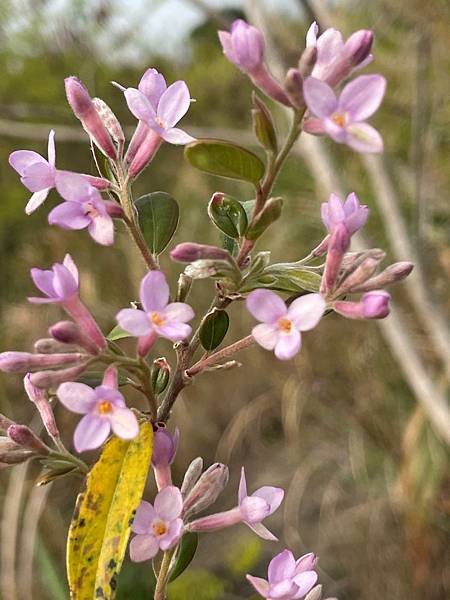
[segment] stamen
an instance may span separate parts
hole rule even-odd
[[[151,313],[150,318],[151,321],[154,325],[159,326],[163,325],[165,321],[164,317],[159,313],[155,312],[153,313]]]
[[[278,322],[278,327],[280,331],[282,331],[289,334],[292,328],[292,323],[289,319],[285,318],[281,318]]]
[[[101,415],[107,414],[112,412],[112,405],[110,401],[106,400],[103,400],[98,404],[97,409],[98,413]]]
[[[345,126],[346,122],[346,115],[343,113],[334,113],[331,118],[333,122],[342,128]]]
[[[168,529],[167,524],[161,521],[157,521],[153,523],[152,527],[153,531],[156,536],[161,536],[167,533]]]

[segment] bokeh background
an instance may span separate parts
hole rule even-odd
[[[260,241],[260,249],[270,249],[274,260],[296,260],[323,236],[318,207],[331,190],[356,191],[372,212],[363,243],[387,249],[390,260],[413,259],[418,266],[410,280],[394,289],[396,311],[380,326],[372,322],[351,322],[332,315],[305,338],[304,348],[295,361],[284,365],[259,348],[241,354],[242,368],[227,373],[202,376],[178,401],[173,420],[182,430],[181,444],[174,470],[178,482],[191,459],[201,454],[208,465],[217,459],[230,465],[231,480],[216,509],[224,509],[234,504],[240,465],[245,464],[251,489],[266,483],[286,487],[286,500],[269,524],[282,540],[277,544],[262,542],[243,526],[204,537],[190,569],[169,588],[169,600],[228,600],[253,597],[244,573],[264,574],[269,557],[287,546],[298,555],[311,550],[320,556],[320,577],[327,594],[345,600],[443,600],[450,596],[448,406],[446,399],[450,359],[448,324],[449,229],[448,166],[450,111],[448,96],[450,6],[447,0],[334,0],[216,1],[212,0],[0,0],[0,350],[27,350],[60,315],[56,307],[29,307],[25,298],[34,292],[28,273],[31,266],[46,267],[70,251],[82,271],[82,295],[107,331],[114,325],[114,314],[134,296],[144,268],[123,230],[111,250],[95,245],[86,232],[74,233],[52,228],[46,222],[48,205],[28,218],[23,211],[27,193],[6,161],[11,150],[29,148],[44,154],[49,127],[56,129],[58,167],[95,173],[86,137],[65,101],[63,77],[75,73],[112,108],[130,131],[135,123],[112,80],[134,87],[146,67],[155,66],[170,80],[185,78],[196,101],[182,125],[195,135],[219,136],[255,147],[249,111],[251,87],[246,78],[224,59],[215,34],[236,16],[244,16],[266,30],[270,40],[270,58],[274,71],[296,64],[308,26],[315,18],[323,28],[332,24],[346,34],[363,27],[376,31],[375,61],[368,70],[384,74],[389,82],[386,98],[374,121],[386,140],[384,158],[364,158],[328,141],[299,144],[278,181],[275,192],[287,199],[280,223]],[[66,478],[39,489],[32,485],[39,472],[37,465],[21,465],[0,473],[0,599],[5,600],[66,600],[64,560],[65,538],[80,480]],[[167,190],[180,202],[182,219],[175,241],[218,242],[205,211],[208,198],[217,189],[248,200],[251,188],[196,172],[184,161],[182,149],[165,144],[136,187],[136,195],[154,190]],[[0,376],[0,411],[39,429],[37,418],[23,392],[20,377]],[[132,565],[127,558],[117,592],[119,600],[148,598],[149,565]],[[227,335],[228,342],[248,333],[252,321],[239,304],[231,308],[233,327]],[[69,444],[76,418],[57,407],[57,418]],[[196,285],[193,302],[206,307],[212,292],[209,281]],[[286,126],[284,113],[277,112],[281,132]],[[170,346],[157,348],[172,358]],[[54,192],[47,203],[51,206],[57,201]]]

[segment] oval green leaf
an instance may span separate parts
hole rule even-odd
[[[208,214],[210,218],[219,230],[229,237],[236,239],[241,237],[245,234],[248,224],[246,211],[240,202],[230,197],[220,193],[215,193],[208,204]]]
[[[213,311],[206,316],[200,330],[200,340],[203,347],[206,351],[211,351],[218,347],[223,340],[227,332],[229,325],[229,317],[226,311],[217,309],[213,309]]]
[[[70,526],[67,547],[67,569],[71,600],[92,600],[96,599],[113,600],[119,574],[125,553],[132,522],[143,493],[152,452],[153,431],[150,423],[143,423],[140,428],[140,434],[133,440],[127,441],[114,437],[106,444],[99,459],[87,477],[85,490],[78,496],[73,518]]]
[[[169,583],[173,581],[181,575],[189,565],[195,556],[198,544],[198,534],[195,532],[189,532],[183,536],[183,537],[177,552],[177,556],[175,565],[169,579]]]
[[[166,247],[172,238],[177,228],[179,217],[179,208],[177,203],[171,195],[164,192],[154,192],[143,196],[134,202],[138,213],[139,223],[146,242],[152,254],[157,255],[161,253]]]
[[[246,181],[255,185],[262,179],[265,169],[263,162],[256,155],[244,148],[226,141],[211,139],[201,139],[186,145],[184,154],[187,160],[191,165],[200,170],[222,177]]]

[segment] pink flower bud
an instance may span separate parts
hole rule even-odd
[[[146,128],[145,135],[139,134],[139,137],[136,142],[136,148],[132,150],[130,142],[130,152],[126,154],[130,161],[130,165],[128,171],[128,176],[132,179],[138,176],[148,165],[152,160],[164,140],[152,129],[142,122],[142,127]],[[137,130],[139,129],[140,125],[139,123]],[[134,157],[131,159],[134,151]]]
[[[390,294],[383,290],[375,290],[367,293],[363,295],[360,302],[340,301],[333,302],[333,309],[344,317],[354,319],[378,319],[386,317],[390,311],[389,302],[390,304]]]
[[[288,96],[293,105],[297,107],[305,107],[303,96],[303,77],[297,69],[292,68],[288,70],[285,80],[285,89]]]
[[[327,294],[334,288],[339,272],[344,255],[350,244],[350,235],[346,227],[343,223],[338,223],[332,231],[328,244],[328,249],[323,276],[322,277],[321,286],[320,290],[321,294]]]
[[[158,491],[172,484],[171,470],[170,466],[174,460],[178,445],[179,439],[179,431],[177,428],[173,434],[164,428],[158,428],[154,435],[154,442],[152,458],[152,464]]]
[[[14,424],[15,424],[14,421],[11,420],[2,414],[0,412],[0,431],[4,431],[6,432],[9,427]]]
[[[65,300],[62,304],[67,313],[71,316],[85,335],[90,338],[97,347],[102,350],[107,347],[107,342],[94,318],[90,312],[81,301],[78,295],[72,297]]]
[[[110,217],[119,219],[124,217],[124,212],[121,206],[117,202],[109,200],[104,200],[103,203],[105,207],[107,212]]]
[[[406,278],[410,274],[414,267],[413,263],[405,261],[392,264],[376,276],[354,287],[354,292],[366,292],[381,288]]]
[[[351,67],[356,67],[360,65],[369,57],[372,47],[374,39],[374,35],[372,31],[368,30],[359,30],[351,35],[346,42],[344,46],[344,57],[348,60]]]
[[[30,374],[30,381],[35,387],[43,389],[48,389],[56,386],[63,382],[76,380],[87,368],[87,363],[86,362],[67,369],[59,370],[54,370],[40,371]]]
[[[303,52],[299,60],[298,66],[298,70],[303,78],[306,78],[310,76],[313,70],[317,60],[318,51],[316,46],[308,46]]]
[[[364,257],[355,265],[342,275],[341,282],[336,291],[336,295],[341,295],[345,293],[355,291],[357,287],[367,281],[375,272],[378,266],[385,256],[385,252],[374,249],[376,251],[372,252]]]
[[[202,473],[203,467],[203,459],[200,457],[196,457],[190,464],[184,476],[181,488],[181,492],[184,499],[188,494],[189,494],[198,480]]]
[[[120,123],[116,116],[108,105],[101,98],[93,98],[92,101],[97,112],[110,135],[119,146],[123,146],[125,141],[125,137]]]
[[[224,53],[228,60],[233,63],[245,72],[251,72],[263,65],[265,48],[265,39],[263,33],[255,27],[250,25],[241,19],[237,19],[232,23],[231,32],[219,31],[218,36],[223,48]]]
[[[43,390],[35,387],[31,382],[31,376],[28,372],[24,379],[24,388],[29,398],[35,405],[41,417],[43,423],[47,431],[52,438],[59,438],[60,436],[58,428],[55,420],[54,415],[46,394]]]
[[[36,340],[33,346],[35,352],[45,354],[52,354],[60,352],[75,351],[75,348],[68,348],[67,344],[61,343],[52,338],[43,338]]]
[[[98,354],[99,349],[95,343],[86,335],[85,335],[77,325],[71,321],[61,321],[50,327],[49,330],[50,335],[56,340],[64,344],[73,344],[81,347],[91,354]]]
[[[171,258],[176,261],[190,263],[199,260],[228,260],[230,256],[228,251],[218,247],[214,246],[199,244],[191,242],[185,242],[177,245],[170,253]]]
[[[20,446],[24,447],[40,455],[48,455],[49,451],[48,447],[32,432],[30,428],[24,425],[14,424],[8,428],[7,433],[8,437],[14,442]]]
[[[84,356],[78,353],[58,354],[35,354],[23,352],[4,352],[0,354],[0,370],[6,372],[25,372],[37,368],[43,368],[62,365],[79,362]]]
[[[65,79],[65,86],[67,99],[75,115],[81,122],[85,130],[97,145],[99,149],[113,160],[117,160],[117,152],[109,133],[97,111],[93,102],[85,86],[78,78],[72,76]]]
[[[227,485],[229,477],[229,471],[226,465],[219,463],[214,463],[203,473],[184,500],[183,511],[184,516],[191,516],[200,512],[212,505],[217,499]]]

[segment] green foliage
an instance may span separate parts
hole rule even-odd
[[[256,567],[261,559],[262,551],[262,543],[259,537],[245,535],[239,539],[237,539],[226,555],[225,558],[226,565],[233,575],[237,577],[242,577]]]
[[[212,351],[220,345],[224,338],[228,330],[229,324],[229,317],[226,311],[217,309],[213,309],[213,311],[207,315],[203,322],[199,335],[201,343],[204,349],[208,351]]]
[[[166,248],[173,236],[178,226],[179,214],[179,208],[177,203],[173,197],[169,194],[164,192],[154,192],[143,196],[135,201],[135,205],[138,211],[139,223],[148,246],[153,255],[158,255]]]
[[[187,571],[174,582],[169,585],[168,595],[171,600],[186,600],[190,598],[197,600],[220,600],[226,589],[225,582],[209,571],[201,569],[191,569]]]

